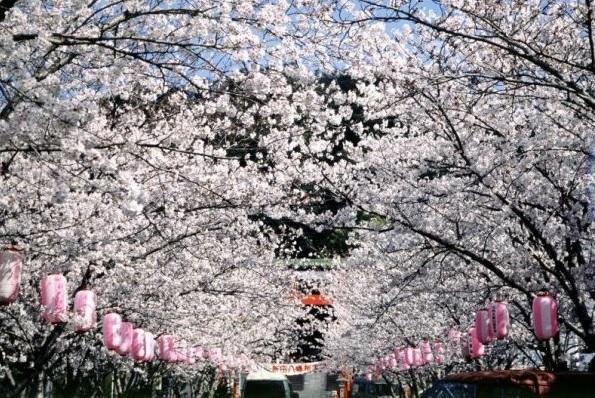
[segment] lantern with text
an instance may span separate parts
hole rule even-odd
[[[103,323],[102,327],[103,335],[103,339],[105,347],[110,350],[117,350],[121,342],[120,330],[122,322],[121,315],[114,313],[107,313],[103,318]]]
[[[483,344],[489,344],[493,341],[492,331],[492,327],[489,313],[487,309],[481,309],[476,312],[475,319],[475,328],[479,341]]]
[[[480,340],[475,327],[471,327],[468,331],[467,336],[467,342],[468,346],[469,358],[473,359],[477,359],[481,357],[484,353],[485,348],[484,347]]]
[[[94,292],[90,290],[81,290],[76,293],[74,301],[75,323],[75,331],[80,333],[87,332],[96,327],[96,296]]]
[[[557,311],[557,304],[553,296],[548,293],[539,293],[533,300],[532,306],[533,314],[533,323],[535,335],[539,341],[544,341],[555,336],[558,332]]]
[[[507,304],[499,300],[497,300],[489,306],[489,310],[492,333],[494,337],[500,340],[505,338],[508,336],[510,319],[508,311]]]
[[[54,324],[64,322],[66,321],[68,314],[68,303],[67,286],[66,278],[61,274],[52,274],[43,278],[40,283],[41,303],[43,307],[42,317],[48,322]]]
[[[13,247],[8,247],[6,248],[0,249],[0,305],[6,305],[15,301],[18,295],[21,278],[22,266],[22,261],[23,257],[21,252],[17,249]]]
[[[132,323],[126,322],[122,322],[120,329],[120,333],[121,339],[120,344],[116,350],[119,354],[124,356],[129,354],[132,346],[133,336],[134,327]]]

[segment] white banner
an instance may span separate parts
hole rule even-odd
[[[279,363],[269,364],[259,364],[259,366],[268,371],[272,373],[288,375],[297,375],[309,373],[314,372],[320,370],[324,368],[324,362],[314,362],[310,363],[293,363],[283,364]]]

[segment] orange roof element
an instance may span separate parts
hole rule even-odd
[[[318,294],[309,294],[311,295],[306,295],[302,297],[301,301],[303,305],[310,306],[327,306],[332,305],[332,303],[329,299],[322,295]]]

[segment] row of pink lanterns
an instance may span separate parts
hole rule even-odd
[[[404,347],[398,348],[376,361],[373,366],[369,367],[366,376],[370,380],[373,372],[379,374],[388,369],[395,370],[407,370],[411,368],[416,368],[432,364],[440,365],[444,363],[445,359],[445,349],[443,343],[439,341],[432,343],[425,341],[416,347]]]
[[[190,346],[185,340],[179,341],[174,335],[164,334],[155,339],[154,335],[139,328],[135,328],[131,322],[122,322],[122,317],[116,313],[107,313],[103,319],[103,340],[106,348],[123,356],[127,355],[136,361],[145,362],[151,361],[157,357],[163,362],[192,365],[199,361],[209,361],[223,372],[230,368],[251,368],[256,365],[245,354],[238,357],[224,356],[221,349],[216,347],[208,348]]]
[[[476,314],[474,326],[468,329],[467,333],[462,339],[460,332],[455,329],[450,329],[447,336],[449,341],[455,345],[461,344],[463,358],[475,360],[484,354],[484,344],[489,344],[496,339],[500,340],[506,338],[509,332],[509,316],[506,303],[497,300],[484,309],[480,309]],[[431,364],[442,365],[445,360],[445,347],[441,341],[437,341],[432,345],[429,341],[425,341],[417,347],[400,348],[378,360],[367,370],[366,378],[370,379],[373,373],[382,373],[385,369],[400,370],[406,370]]]
[[[494,301],[496,302],[490,304],[488,308],[481,309],[476,312],[474,326],[468,329],[466,337],[463,342],[462,347],[463,356],[468,359],[476,359],[482,356],[485,351],[485,345],[489,345],[496,340],[501,340],[507,337],[509,333],[510,323],[508,310],[506,304],[499,300]],[[557,316],[557,304],[553,295],[547,292],[542,292],[533,297],[532,308],[533,331],[536,337],[539,341],[546,341],[556,335],[559,331]]]
[[[123,322],[121,316],[116,313],[107,313],[103,319],[103,341],[106,348],[123,356],[128,356],[139,362],[149,362],[156,358],[156,348],[160,360],[170,363],[194,364],[196,360],[209,360],[215,364],[223,371],[230,367],[252,367],[256,364],[244,355],[238,358],[228,356],[224,357],[220,348],[203,349],[202,347],[189,347],[184,340],[178,345],[173,335],[162,335],[156,340],[154,335],[140,328],[135,328],[131,322]],[[40,302],[43,308],[41,317],[50,324],[55,324],[67,322],[69,317],[69,302],[66,278],[61,274],[51,274],[44,277],[40,282]],[[14,247],[0,248],[0,305],[7,305],[15,301],[18,295],[21,276],[23,258],[22,251]],[[96,294],[91,290],[84,289],[76,292],[74,299],[74,330],[78,333],[84,333],[96,328],[97,322],[96,308],[97,304]]]
[[[462,354],[465,359],[479,359],[485,352],[485,346],[497,340],[505,339],[509,335],[510,322],[507,304],[500,300],[496,300],[486,308],[482,308],[476,312],[475,317],[474,326],[470,327],[462,340]]]
[[[69,303],[65,277],[60,274],[52,274],[43,278],[40,283],[40,302],[43,307],[42,318],[48,322],[53,324],[67,321]],[[15,301],[18,294],[21,276],[23,256],[21,251],[14,247],[7,247],[0,250],[0,304],[7,305]],[[96,327],[96,297],[94,292],[89,290],[80,290],[75,294],[74,307],[75,332],[86,332]]]
[[[140,362],[151,362],[155,357],[155,349],[156,343],[153,334],[140,328],[134,328],[133,324],[129,322],[123,322],[121,316],[116,313],[107,313],[103,319],[103,343],[108,350],[114,351],[123,356],[129,356],[134,360]]]
[[[476,359],[482,356],[485,350],[484,346],[494,341],[506,338],[509,331],[509,316],[507,306],[504,302],[497,300],[486,308],[476,311],[474,326],[468,329],[462,345],[463,357],[470,359]],[[104,341],[108,349],[126,353],[131,352],[131,356],[137,360],[151,360],[154,356],[154,347],[151,355],[140,355],[155,346],[153,335],[140,329],[134,329],[131,323],[118,321],[119,314],[107,314],[104,320]],[[52,324],[64,322],[68,319],[68,294],[66,286],[66,278],[60,274],[52,274],[43,278],[40,283],[41,304],[43,307],[42,318]],[[14,247],[8,247],[0,250],[0,304],[5,305],[16,300],[20,283],[23,257],[21,250]],[[557,305],[553,296],[548,293],[540,293],[534,299],[532,305],[533,325],[536,338],[542,341],[547,340],[558,334]],[[75,331],[81,333],[86,332],[96,327],[96,294],[90,290],[79,290],[74,297]],[[415,358],[429,357],[432,350],[427,348],[430,343],[425,341],[420,348],[403,348],[398,354],[392,353],[393,357],[383,358],[376,367],[396,367],[397,355],[401,359],[402,367],[420,366],[432,361],[416,360]],[[179,362],[178,357],[182,358],[182,362],[193,363],[196,353],[183,350],[174,354],[171,347],[175,346],[173,335],[160,336],[160,359],[169,362]],[[115,343],[117,333],[120,340],[119,344]],[[107,333],[112,337],[106,337],[106,321],[108,325]],[[436,355],[436,362],[444,360]],[[114,333],[116,329],[122,332]]]

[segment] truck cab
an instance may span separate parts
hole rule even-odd
[[[242,398],[300,398],[297,393],[292,392],[291,386],[287,377],[283,375],[273,373],[265,371],[258,371],[247,375],[242,391]]]

